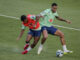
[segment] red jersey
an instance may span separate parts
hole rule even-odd
[[[34,27],[36,20],[35,21],[36,17],[33,15],[29,15],[31,14],[27,15],[27,17],[26,17],[28,22],[26,23],[22,22],[23,25],[27,27],[29,27],[29,29],[34,29],[38,29],[40,27],[40,23],[38,21],[37,23],[35,27],[35,28]],[[35,18],[35,19],[34,20],[34,18]]]

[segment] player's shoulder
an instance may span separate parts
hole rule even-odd
[[[52,10],[49,8],[44,10],[47,12],[50,12]]]
[[[35,19],[36,16],[31,14],[28,14],[27,17],[28,20],[33,19]]]
[[[56,16],[58,16],[57,10],[54,14]]]
[[[56,14],[57,14],[57,10],[56,12],[53,13]]]
[[[54,13],[59,13],[57,11]]]
[[[37,15],[31,14],[26,15],[30,17],[35,17]]]
[[[56,14],[58,14],[57,10],[55,13]]]

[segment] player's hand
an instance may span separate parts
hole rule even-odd
[[[66,19],[66,23],[71,24],[71,21],[67,20]]]

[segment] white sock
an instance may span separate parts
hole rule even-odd
[[[26,50],[29,51],[32,49],[30,45]]]
[[[67,49],[66,45],[63,45],[63,51],[67,51]]]
[[[43,48],[43,46],[44,45],[40,44],[40,48]]]

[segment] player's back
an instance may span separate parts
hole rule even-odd
[[[29,29],[38,29],[40,26],[39,22],[37,22],[36,26],[35,24],[36,22],[36,16],[34,15],[30,15],[29,13],[26,17],[27,19],[27,23],[23,23],[25,22],[21,23],[25,26],[30,28]],[[34,24],[35,26],[35,28],[34,28]]]

